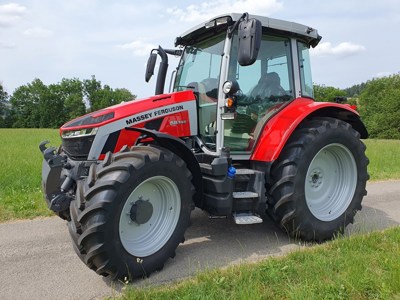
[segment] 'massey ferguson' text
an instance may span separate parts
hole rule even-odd
[[[126,120],[126,125],[130,125],[143,121],[157,117],[175,112],[184,110],[183,104],[171,107],[157,110],[150,111],[146,113],[140,114],[142,115],[137,115]]]

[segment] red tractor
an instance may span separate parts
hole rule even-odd
[[[51,210],[67,221],[75,250],[84,263],[99,274],[117,279],[142,277],[162,268],[167,258],[174,257],[177,246],[184,241],[184,234],[190,223],[191,211],[197,206],[212,217],[231,218],[238,224],[261,223],[267,212],[291,236],[305,240],[323,241],[332,238],[352,221],[366,192],[368,159],[365,155],[365,147],[360,138],[368,138],[368,133],[357,112],[346,104],[314,102],[308,48],[317,46],[321,38],[315,29],[295,23],[258,16],[250,16],[246,13],[219,16],[197,26],[178,37],[175,42],[176,50],[159,48],[152,50],[147,66],[146,82],[151,78],[158,55],[160,59],[155,95],[149,98],[127,102],[85,115],[63,125],[60,130],[63,146],[46,148],[47,141],[40,144],[43,154],[42,183],[46,200]],[[180,55],[180,61],[171,78],[171,93],[163,93],[168,64],[168,55]]]

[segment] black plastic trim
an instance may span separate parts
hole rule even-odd
[[[116,145],[120,135],[121,130],[114,132],[110,134],[101,152],[101,154],[105,154],[110,151],[113,152],[114,152],[115,148]]]
[[[160,118],[157,119],[153,120],[152,120],[148,122],[144,125],[145,128],[150,130],[154,130],[158,131],[160,129],[162,122],[164,119],[164,117]]]

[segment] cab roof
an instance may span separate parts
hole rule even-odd
[[[182,45],[184,46],[192,44],[227,30],[227,27],[232,25],[243,16],[243,14],[235,13],[230,13],[217,16],[188,30],[176,38],[175,46]],[[297,23],[262,16],[254,15],[249,15],[249,18],[255,18],[262,22],[263,32],[268,32],[286,36],[299,38],[305,42],[310,46],[314,47],[318,44],[322,37],[318,33],[316,29]],[[205,25],[216,19],[228,18],[228,23],[219,25],[207,29]]]

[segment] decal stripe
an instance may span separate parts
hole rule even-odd
[[[123,118],[107,124],[99,128],[89,153],[88,158],[90,160],[97,160],[102,152],[108,139],[109,135],[126,127],[131,127],[137,124],[150,121],[173,114],[186,111],[189,113],[190,133],[191,137],[197,135],[197,108],[195,99],[190,101],[177,103],[168,106],[160,107]]]

